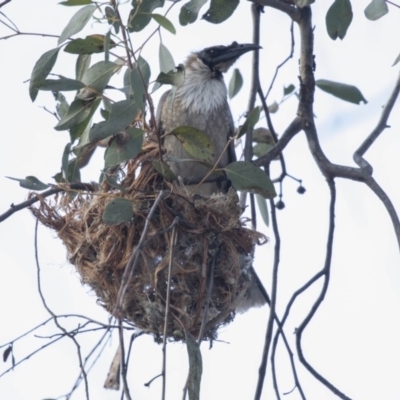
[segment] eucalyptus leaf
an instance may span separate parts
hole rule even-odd
[[[210,8],[207,11],[202,17],[202,18],[211,23],[218,24],[224,21],[230,17],[233,13],[239,4],[239,0],[211,0]]]
[[[364,13],[367,19],[374,21],[379,19],[388,13],[389,11],[387,3],[385,0],[372,0],[369,5],[365,8]]]
[[[169,73],[160,72],[160,73],[156,79],[156,83],[157,82],[161,84],[169,84],[178,87],[183,84],[185,76],[184,74],[184,70],[183,66],[179,65],[178,67],[173,70],[168,72]]]
[[[76,80],[81,81],[84,75],[88,69],[90,65],[91,61],[91,55],[86,54],[83,54],[79,55],[76,62],[75,71]]]
[[[239,138],[245,134],[254,127],[257,122],[258,122],[260,115],[260,107],[255,107],[250,113],[246,119],[244,123],[239,129],[237,138]]]
[[[174,34],[176,34],[176,30],[174,26],[170,20],[162,15],[153,13],[151,16],[158,24],[168,31]]]
[[[174,135],[182,144],[183,148],[192,156],[197,160],[211,163],[215,155],[214,152],[214,147],[212,142],[207,134],[196,128],[189,126],[182,126],[177,128],[170,132],[170,135]]]
[[[268,204],[265,198],[258,194],[255,195],[258,208],[264,223],[268,228],[269,224],[269,219]]]
[[[179,16],[179,21],[182,26],[185,26],[192,23],[196,21],[199,12],[202,7],[209,0],[190,0],[190,1],[183,5],[181,8]]]
[[[66,40],[83,29],[92,16],[97,7],[94,5],[87,5],[76,12],[70,20],[67,25],[61,33],[58,41],[58,45],[62,44]]]
[[[135,157],[140,153],[142,146],[145,131],[135,128],[131,128],[125,132],[117,135],[111,140],[108,148],[106,149],[104,157],[105,159],[105,168],[117,165]]]
[[[69,130],[70,135],[71,143],[75,141],[76,139],[80,139],[78,147],[82,146],[88,142],[88,136],[93,115],[97,109],[101,101],[101,98],[97,98],[96,100],[91,103],[88,107],[90,108],[89,112],[85,119],[77,125],[72,126]]]
[[[120,67],[119,65],[113,62],[109,61],[100,61],[89,68],[84,74],[82,78],[83,83],[94,91],[98,93],[102,93],[112,76]]]
[[[107,20],[108,24],[112,25],[116,34],[118,34],[121,26],[120,20],[118,18],[113,8],[108,6],[105,9],[105,13]]]
[[[133,216],[133,210],[132,203],[130,200],[122,198],[117,198],[110,201],[106,206],[103,212],[102,218],[103,222],[107,225],[117,225],[121,223],[130,221]]]
[[[83,39],[79,38],[71,41],[65,46],[64,51],[68,53],[75,54],[88,54],[101,53],[105,51],[105,39],[106,39],[105,35],[95,34],[94,35],[90,35]],[[110,48],[116,47],[116,43],[111,40],[110,41],[109,49]]]
[[[44,190],[50,187],[50,185],[48,185],[40,181],[40,180],[33,176],[27,176],[26,178],[22,179],[15,178],[11,177],[6,177],[9,179],[13,180],[18,181],[21,187],[26,189],[40,191]]]
[[[59,78],[61,79],[47,79],[43,81],[42,82],[38,87],[39,90],[46,91],[76,91],[86,86],[83,83],[76,80],[63,77]]]
[[[350,0],[335,0],[329,9],[326,15],[326,25],[328,34],[334,41],[338,37],[343,40],[349,27],[352,21],[353,15],[352,8]]]
[[[58,4],[60,4],[66,6],[79,6],[93,3],[93,1],[91,0],[66,0],[68,1],[63,1]]]
[[[341,99],[355,104],[359,104],[360,102],[367,103],[367,101],[362,94],[358,88],[352,85],[345,84],[327,80],[321,79],[315,82],[316,86],[322,90],[332,95]]]
[[[142,30],[150,23],[151,19],[151,15],[155,9],[164,6],[164,0],[133,0],[132,3],[133,7],[129,15],[128,20],[127,27],[130,32],[138,32]]]
[[[60,48],[56,48],[48,51],[43,54],[36,63],[33,69],[30,80],[29,91],[30,96],[32,101],[35,101],[38,93],[38,88],[43,81],[44,81],[51,71],[55,64]]]
[[[69,129],[74,126],[78,125],[80,123],[85,120],[90,113],[90,104],[89,104],[83,100],[79,99],[75,99],[71,104],[67,112],[61,119],[53,129],[60,131]]]
[[[232,99],[239,92],[242,87],[243,83],[243,79],[239,69],[235,68],[229,83],[228,94],[229,92],[229,98]]]
[[[177,179],[176,175],[173,172],[165,162],[156,159],[152,161],[152,165],[155,170],[167,181],[173,181]]]
[[[261,169],[253,165],[252,163],[243,161],[236,161],[224,168],[228,178],[236,190],[259,194],[265,198],[272,198],[276,197],[276,192],[273,183],[267,174]]]
[[[286,87],[284,87],[283,93],[284,91],[284,96],[288,96],[290,94],[295,90],[295,86],[292,84],[291,84]]]
[[[96,142],[114,134],[120,132],[129,126],[133,122],[139,111],[139,110],[134,101],[130,100],[123,100],[112,104],[110,116],[108,120],[99,123],[93,126],[90,132],[89,136],[91,142]]]

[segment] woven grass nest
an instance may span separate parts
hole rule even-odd
[[[252,263],[252,255],[255,245],[266,240],[262,234],[245,228],[236,192],[232,189],[226,194],[216,194],[210,197],[188,194],[186,189],[177,183],[167,183],[152,166],[152,161],[159,158],[158,144],[148,141],[138,156],[113,171],[123,189],[117,190],[105,181],[93,192],[79,192],[71,202],[71,194],[66,192],[40,201],[39,206],[31,208],[32,213],[46,226],[56,230],[67,249],[68,259],[76,268],[83,284],[89,285],[97,295],[99,302],[108,312],[131,322],[137,327],[153,335],[156,341],[160,341],[165,332],[168,339],[177,341],[184,340],[186,330],[199,339],[214,339],[220,326],[233,321],[236,304],[242,299],[251,282],[246,270]],[[104,223],[102,217],[105,207],[118,197],[131,200],[134,213],[130,221],[111,226]],[[162,189],[163,196],[149,219],[149,212]],[[170,286],[169,312],[165,323],[168,282]],[[146,223],[148,229],[146,235],[142,236]],[[176,234],[176,242],[172,243],[172,236]],[[124,291],[121,300],[121,283]],[[168,275],[171,266],[170,281]],[[129,271],[132,279],[127,277]]]

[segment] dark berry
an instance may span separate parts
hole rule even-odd
[[[297,189],[297,192],[300,194],[304,194],[306,191],[305,187],[301,186],[300,185]]]
[[[285,203],[281,200],[279,200],[275,205],[275,207],[279,210],[281,210],[285,208]]]

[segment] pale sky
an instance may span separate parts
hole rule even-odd
[[[399,251],[387,212],[374,195],[361,183],[337,180],[336,232],[330,285],[326,299],[303,335],[303,348],[306,357],[315,368],[351,399],[400,399],[399,367],[400,351],[400,274]],[[316,93],[315,113],[322,147],[332,162],[353,165],[352,154],[377,123],[382,108],[397,77],[399,66],[391,67],[400,50],[397,38],[399,34],[398,9],[390,6],[390,13],[377,22],[368,21],[362,12],[369,1],[353,1],[354,18],[345,40],[333,42],[325,31],[325,14],[331,2],[317,1],[313,7],[315,30],[316,77],[356,85],[369,102],[359,106],[341,101],[320,91]],[[0,42],[1,62],[0,131],[4,140],[0,150],[0,213],[26,198],[28,192],[4,176],[22,178],[31,174],[48,183],[59,169],[62,152],[68,140],[67,132],[54,132],[55,118],[41,108],[55,109],[51,93],[40,93],[35,103],[30,102],[27,82],[34,64],[41,54],[57,45],[57,39],[22,36]],[[323,266],[327,229],[328,189],[310,154],[303,134],[299,134],[284,152],[289,173],[303,180],[307,191],[302,197],[296,193],[297,184],[289,179],[284,181],[284,200],[287,207],[278,213],[282,244],[277,307],[281,315],[291,294]],[[0,344],[6,343],[48,318],[37,293],[34,251],[34,219],[25,209],[0,224],[1,256],[0,300],[2,321]],[[209,351],[207,342],[202,345],[204,368],[201,393],[202,399],[253,399],[269,308],[263,307],[238,316],[229,326],[221,329],[218,342]],[[0,398],[8,400],[40,400],[59,396],[70,390],[78,374],[78,362],[73,342],[66,339],[36,355],[0,379]],[[65,249],[53,231],[39,227],[39,254],[42,271],[42,286],[48,303],[55,313],[78,313],[106,323],[108,314],[99,306],[89,288],[81,286],[78,275],[66,260]],[[189,52],[213,45],[251,41],[250,3],[242,1],[232,18],[223,25],[212,25],[202,20],[188,27],[181,27],[177,21],[179,3],[169,17],[177,29],[177,36],[163,31],[163,42],[170,49],[176,63],[182,62]],[[374,166],[374,176],[399,210],[400,194],[397,173],[400,168],[400,111],[397,103],[388,122],[391,128],[385,131],[365,157]],[[1,10],[17,24],[21,31],[59,34],[78,7],[62,7],[55,1],[14,0]],[[129,373],[131,392],[134,399],[160,399],[161,380],[157,380],[148,388],[142,385],[161,372],[161,347],[143,335],[134,344]],[[289,53],[289,18],[267,8],[262,17],[262,85],[266,91],[276,67]],[[180,343],[168,346],[167,399],[180,399],[187,371],[186,345]],[[119,400],[121,394],[101,388],[118,344],[116,335],[89,376],[91,399]],[[270,243],[257,250],[255,266],[266,287],[270,288],[274,243],[272,231],[260,222],[259,229],[271,238]],[[301,322],[321,289],[318,283],[297,302],[286,325],[286,332],[294,350],[294,330]],[[268,102],[280,101],[283,85],[297,84],[299,43],[297,39],[294,59],[282,69]],[[235,121],[245,112],[250,79],[246,73],[250,68],[251,56],[246,54],[235,66],[241,69],[245,82],[243,90],[230,102]],[[298,370],[307,399],[336,399],[298,363]],[[281,345],[278,350],[278,376],[281,392],[288,392],[294,388],[287,355]],[[292,98],[272,117],[276,130],[280,134],[295,115],[296,101]],[[156,35],[149,43],[142,55],[151,64],[153,80],[158,75],[158,39]],[[34,348],[47,342],[31,336],[15,345],[15,357],[17,361]],[[102,155],[99,150],[91,166],[83,171],[82,181],[97,180],[103,164]],[[72,77],[74,57],[61,53],[54,72]],[[98,336],[80,336],[84,353],[88,351]],[[263,399],[274,399],[269,368]],[[91,24],[79,37],[92,33],[104,33],[105,26]],[[157,25],[152,21],[152,27],[131,39],[139,45]],[[82,384],[71,399],[78,400],[85,398]],[[57,328],[46,328],[37,333],[44,336],[56,333]],[[301,397],[295,392],[282,398],[297,400]],[[0,24],[0,38],[10,33]],[[156,103],[162,89],[153,96]],[[0,373],[10,365],[3,363]]]

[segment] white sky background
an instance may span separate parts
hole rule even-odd
[[[398,249],[388,215],[376,197],[361,183],[337,180],[336,234],[330,287],[326,299],[303,335],[304,355],[316,369],[352,399],[400,399],[399,365],[400,353],[400,278]],[[388,15],[373,24],[364,17],[363,10],[369,1],[353,1],[354,20],[344,41],[333,42],[325,31],[325,14],[332,1],[317,1],[313,7],[315,30],[316,77],[355,85],[361,90],[369,104],[358,106],[341,101],[317,90],[315,108],[321,144],[331,161],[351,165],[353,152],[377,123],[382,108],[396,79],[399,67],[390,67],[399,52],[399,10],[391,7]],[[62,150],[69,139],[68,132],[54,132],[55,118],[40,107],[54,108],[51,94],[41,92],[33,105],[29,99],[27,80],[36,61],[44,52],[56,46],[56,39],[23,36],[0,42],[1,59],[0,66],[0,130],[3,144],[0,148],[0,213],[26,198],[27,192],[5,176],[22,178],[31,174],[48,183],[59,169]],[[291,294],[323,266],[327,233],[328,189],[309,152],[303,134],[299,134],[284,152],[289,173],[303,180],[307,192],[302,197],[296,193],[297,184],[289,179],[284,182],[284,201],[287,207],[278,213],[282,244],[277,312],[282,313]],[[0,305],[1,314],[0,345],[11,340],[48,317],[37,294],[33,239],[34,220],[26,209],[0,224]],[[268,313],[266,306],[237,317],[231,325],[221,330],[219,339],[230,343],[216,342],[210,352],[207,343],[202,344],[204,367],[201,399],[253,399]],[[10,400],[37,400],[54,397],[69,391],[78,373],[78,362],[74,345],[67,338],[60,343],[48,348],[0,379],[0,398]],[[107,316],[88,289],[80,285],[78,276],[66,261],[65,250],[55,233],[41,227],[39,231],[39,254],[42,271],[42,285],[48,304],[55,313],[78,313],[106,322]],[[250,3],[242,1],[232,18],[222,25],[212,25],[202,20],[188,27],[181,27],[176,19],[180,5],[169,16],[179,32],[176,36],[163,30],[163,41],[173,54],[176,63],[182,62],[190,51],[213,45],[251,41]],[[397,103],[389,121],[391,128],[385,131],[365,157],[374,166],[374,176],[398,207],[400,200],[398,173],[400,166],[400,112]],[[61,7],[56,1],[14,0],[2,9],[23,31],[59,34],[78,8]],[[129,374],[134,399],[160,399],[161,379],[156,380],[149,389],[142,385],[161,371],[161,346],[154,344],[151,338],[141,336],[134,345]],[[267,89],[277,64],[290,53],[289,18],[267,8],[262,17],[262,86]],[[167,399],[180,398],[187,370],[186,348],[182,343],[168,346]],[[101,388],[118,343],[115,337],[89,376],[91,399],[119,400],[120,394]],[[260,223],[258,227],[271,238],[271,243],[258,250],[255,266],[267,288],[270,284],[274,244],[271,231]],[[320,290],[319,283],[296,304],[286,326],[287,337],[294,343],[293,331],[302,321]],[[295,58],[282,69],[268,103],[280,100],[284,85],[297,84],[299,43],[296,39]],[[241,69],[246,85],[231,103],[235,121],[246,110],[251,55],[245,55],[235,65]],[[297,366],[307,399],[335,399],[301,367]],[[287,356],[281,345],[278,356],[280,369],[278,375],[281,392],[288,392],[294,387]],[[277,131],[282,132],[295,114],[296,102],[293,97],[272,117]],[[158,74],[158,37],[154,36],[142,55],[151,64],[153,80]],[[54,71],[72,77],[75,57],[61,52]],[[83,171],[82,181],[97,180],[102,166],[102,155],[99,150],[92,165]],[[15,344],[16,361],[44,340],[31,339]],[[90,335],[79,337],[86,352],[96,339]],[[273,398],[270,373],[265,384],[264,399]],[[142,35],[132,36],[135,46],[157,25],[153,23]],[[73,396],[73,400],[84,399],[83,384]],[[42,335],[56,333],[57,329],[43,329]],[[297,391],[283,398],[300,399]],[[106,27],[93,25],[96,34]],[[0,25],[0,37],[9,33]],[[163,89],[154,95],[155,104]],[[116,78],[121,87],[122,75]]]

